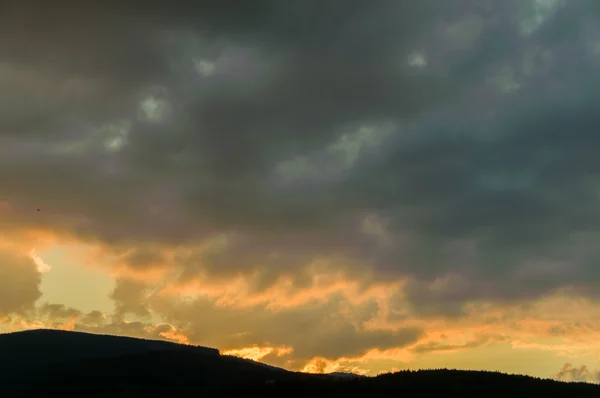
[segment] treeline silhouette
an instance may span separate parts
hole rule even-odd
[[[252,361],[219,354],[217,350],[158,341],[50,330],[39,330],[0,335],[0,377],[2,397],[28,397],[53,395],[87,397],[194,397],[219,395],[238,396],[254,395],[280,397],[421,397],[425,396],[462,397],[600,397],[600,386],[586,383],[568,383],[545,379],[483,371],[463,371],[443,369],[400,372],[380,375],[376,377],[343,378],[327,375],[312,375],[288,371]]]

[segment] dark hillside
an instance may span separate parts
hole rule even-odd
[[[178,397],[259,395],[263,397],[393,397],[600,397],[600,386],[586,383],[567,383],[530,377],[489,372],[447,370],[405,371],[373,377],[358,378],[297,373],[234,357],[222,356],[215,350],[155,341],[80,333],[41,330],[0,335],[0,351],[3,369],[0,377],[3,387],[2,397],[27,397],[51,395],[97,397],[141,396],[148,397]]]
[[[79,360],[87,358],[107,358],[139,353],[159,351],[187,351],[200,352],[206,355],[219,356],[219,351],[212,348],[183,345],[165,341],[153,340],[107,335],[101,335],[79,332],[69,332],[45,329],[39,329],[12,333],[0,334],[0,350],[3,358],[10,358],[9,364],[4,360],[0,366],[10,365],[11,368],[24,366],[49,364],[57,362]]]

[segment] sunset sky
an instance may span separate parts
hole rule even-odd
[[[208,346],[289,369],[315,372],[350,371],[369,374],[402,369],[435,368],[488,369],[564,379],[600,381],[600,24],[600,2],[593,0],[272,0],[129,1],[9,0],[0,5],[0,332],[46,327],[172,340]]]

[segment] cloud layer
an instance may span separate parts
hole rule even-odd
[[[531,0],[376,1],[198,1],[193,7],[176,1],[144,3],[106,1],[85,7],[66,0],[45,3],[33,0],[16,2],[0,15],[0,110],[0,232],[5,235],[34,231],[99,247],[121,276],[113,293],[117,318],[156,316],[190,331],[188,338],[230,347],[235,335],[239,345],[293,346],[297,358],[358,356],[375,347],[384,350],[415,342],[424,331],[407,320],[467,316],[473,305],[513,305],[565,291],[594,299],[599,281],[597,240],[600,223],[598,136],[600,32],[594,24],[599,10],[594,1]],[[34,268],[19,286],[31,286],[0,299],[0,312],[20,311],[38,298]],[[392,292],[358,303],[340,295],[334,284],[352,286],[357,296],[374,288]],[[29,268],[7,259],[0,266],[14,280]],[[165,297],[195,288],[205,296],[178,303]],[[368,329],[363,324],[382,318],[398,323],[396,330]],[[272,305],[279,300],[303,304],[272,312]],[[246,310],[219,307],[225,302]],[[318,289],[332,294],[318,299]],[[279,325],[298,324],[292,331]]]

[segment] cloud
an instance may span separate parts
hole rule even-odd
[[[413,3],[308,2],[293,7],[265,1],[256,6],[250,19],[242,15],[243,5],[228,9],[203,1],[197,18],[149,3],[146,13],[136,17],[127,6],[115,8],[111,2],[75,16],[76,8],[61,2],[45,13],[18,6],[14,12],[16,18],[61,22],[59,30],[42,38],[37,30],[10,37],[40,39],[12,43],[3,74],[6,83],[28,85],[20,104],[36,104],[37,108],[14,109],[0,132],[6,153],[2,158],[12,212],[4,223],[49,228],[115,246],[138,242],[200,246],[225,236],[227,250],[181,265],[189,278],[200,271],[255,273],[259,263],[267,274],[256,288],[266,288],[282,273],[301,275],[311,258],[338,256],[378,278],[411,276],[422,286],[455,274],[474,286],[470,297],[456,298],[456,305],[480,297],[495,299],[536,295],[565,284],[586,285],[596,279],[591,265],[597,254],[588,244],[595,234],[594,148],[594,108],[595,56],[566,44],[595,39],[587,28],[565,27],[575,18],[583,18],[588,3],[525,7],[516,2],[492,2],[486,7],[467,0],[451,7]],[[372,234],[359,233],[367,213],[385,219],[387,245],[374,244]],[[110,34],[96,38],[92,32],[107,21],[108,15],[116,16]],[[132,248],[131,266],[157,264]],[[214,66],[211,73],[199,76],[193,64],[200,59]],[[409,65],[416,51],[427,55],[427,64],[415,69]],[[44,197],[44,212],[32,213],[38,197]],[[414,293],[411,299],[440,301]],[[2,29],[18,31],[16,25],[7,23]],[[36,57],[56,62],[31,63]],[[505,88],[507,79],[515,80],[508,92]],[[577,73],[568,65],[581,64]],[[451,44],[457,51],[444,51]]]
[[[505,336],[497,335],[479,335],[473,339],[464,343],[458,344],[450,344],[439,341],[431,341],[427,343],[416,345],[413,349],[415,353],[446,352],[454,352],[466,349],[477,348],[489,343],[498,343],[506,340]]]
[[[561,369],[556,375],[557,380],[584,382],[600,382],[598,371],[590,371],[587,366],[581,365],[579,368],[575,367],[570,363],[565,363]]]
[[[151,308],[168,322],[185,331],[191,341],[198,341],[205,345],[220,347],[225,350],[240,349],[254,345],[268,347],[292,346],[294,360],[307,360],[318,355],[332,360],[345,356],[356,356],[361,355],[374,348],[382,349],[405,346],[417,340],[423,332],[419,328],[413,327],[405,327],[394,330],[370,330],[364,327],[364,323],[376,316],[378,309],[375,302],[368,302],[360,306],[352,306],[343,296],[334,296],[325,302],[320,303],[316,302],[273,311],[268,309],[263,305],[247,308],[221,307],[207,299],[198,299],[187,302],[169,299],[158,298],[152,302]]]
[[[147,307],[146,300],[148,289],[145,285],[129,280],[118,280],[114,289],[110,296],[114,301],[116,306],[115,313],[118,316],[122,316],[128,313],[130,313],[139,317],[147,318],[150,316],[150,312]]]
[[[19,254],[8,250],[4,250],[0,246],[0,316],[4,316],[14,314],[24,314],[33,308],[34,304],[41,297],[40,286],[41,280],[35,264],[28,256]]]
[[[108,334],[129,336],[150,339],[166,340],[184,344],[190,344],[186,335],[172,325],[162,322],[156,323],[149,321],[130,321],[122,319],[118,316],[96,311],[85,313],[77,309],[60,304],[44,302],[40,304],[33,310],[26,313],[14,315],[0,320],[0,326],[7,323],[10,331],[40,328],[51,328],[65,330],[74,330],[100,334]]]
[[[52,320],[68,318],[79,317],[83,314],[79,310],[72,308],[67,307],[62,304],[57,304],[45,303],[38,307],[38,310],[41,316],[46,316]]]
[[[45,273],[50,271],[52,267],[47,263],[41,257],[36,254],[35,249],[32,249],[31,253],[30,251],[30,256],[34,262],[36,266],[37,271],[41,273]]]
[[[280,357],[288,355],[293,352],[293,348],[289,347],[267,347],[253,346],[251,347],[245,347],[240,349],[236,349],[228,350],[222,352],[223,355],[228,355],[237,356],[248,359],[251,359],[255,361],[261,361],[269,356],[273,356]]]
[[[293,346],[298,358],[358,355],[371,348],[401,347],[419,338],[421,330],[407,326],[396,331],[364,330],[354,320],[368,318],[375,306],[394,323],[426,318],[468,318],[473,307],[533,302],[568,289],[574,296],[597,296],[598,220],[598,75],[600,33],[594,23],[598,10],[593,1],[408,1],[308,0],[296,3],[262,0],[254,2],[202,0],[194,4],[145,2],[143,10],[129,2],[106,1],[86,8],[65,0],[48,3],[30,0],[16,3],[0,16],[0,46],[4,49],[0,75],[0,234],[42,233],[99,247],[114,260],[120,281],[112,295],[118,317],[159,315],[191,332],[188,337],[229,348]],[[291,295],[307,297],[329,277],[362,291],[381,285],[401,285],[396,294],[363,306],[334,294],[313,302],[287,300],[297,304],[275,312],[261,299],[284,285]],[[185,285],[214,295],[181,302],[153,301],[159,290],[181,291]],[[31,279],[28,299],[5,298],[6,311],[14,311],[35,301],[37,275]],[[239,303],[242,295],[251,309],[225,308],[223,296]],[[228,284],[245,290],[219,295],[218,288]],[[143,277],[151,274],[166,286],[151,286]]]
[[[46,327],[158,339],[219,347],[225,355],[236,355],[295,370],[314,372],[349,371],[356,373],[376,374],[393,366],[397,368],[425,367],[442,364],[470,368],[480,355],[496,355],[499,349],[503,354],[492,368],[510,372],[524,371],[525,367],[514,367],[514,360],[504,364],[503,359],[518,358],[532,358],[542,352],[549,361],[567,358],[588,358],[600,352],[596,323],[582,324],[570,321],[584,318],[596,319],[597,304],[559,296],[526,305],[516,304],[511,307],[494,307],[472,308],[462,318],[446,318],[412,319],[394,323],[377,323],[386,318],[372,297],[353,300],[338,293],[321,302],[317,300],[287,308],[269,309],[261,305],[243,308],[220,305],[216,301],[204,298],[187,299],[155,292],[146,296],[144,302],[152,316],[140,320],[131,313],[105,313],[94,311],[87,313],[60,304],[38,303],[36,311],[0,320],[11,330]],[[571,329],[571,333],[558,339],[552,329],[563,324]],[[540,369],[529,368],[528,372],[546,377],[545,366]],[[125,290],[130,289],[139,292],[139,285],[120,282]],[[137,300],[133,293],[129,299]]]

